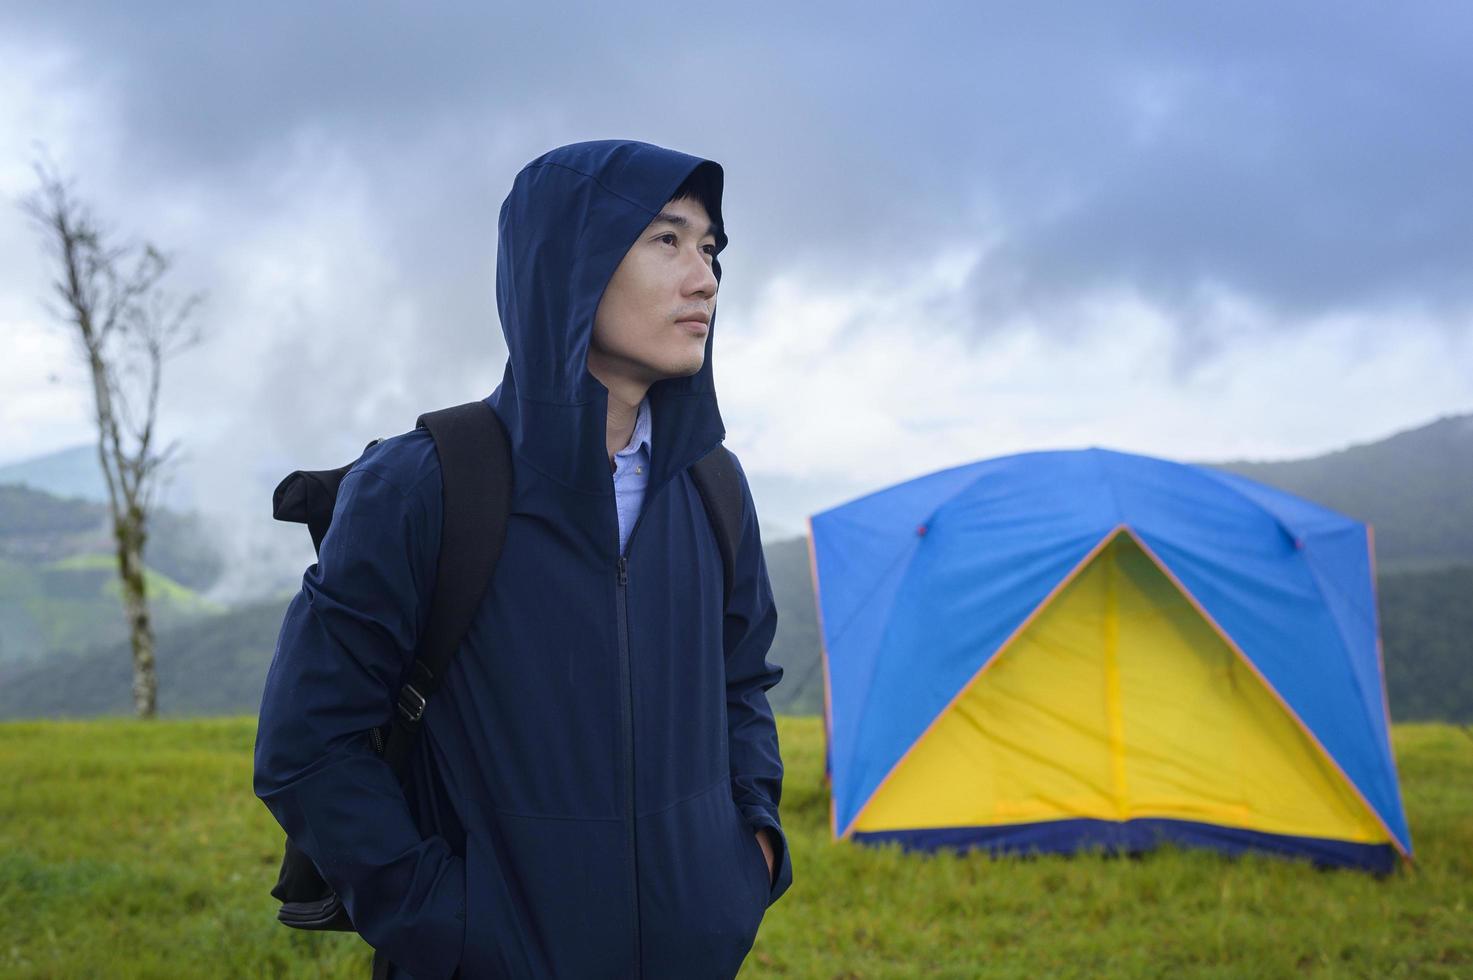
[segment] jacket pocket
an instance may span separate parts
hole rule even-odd
[[[748,866],[756,868],[756,893],[759,906],[764,910],[769,904],[772,885],[772,876],[768,869],[767,858],[760,842],[757,838],[757,831],[748,824],[733,800],[733,808],[738,823],[748,844],[747,850],[750,855],[747,862]]]
[[[523,924],[527,921],[526,913],[507,880],[502,861],[498,858],[494,830],[473,804],[467,813],[465,870],[466,886],[466,913],[464,949],[459,975],[464,980],[491,978],[514,980],[545,976],[547,971],[538,969],[529,952],[528,937]]]
[[[760,846],[731,798],[729,781],[724,779],[707,790],[666,809],[640,816],[639,831],[641,944],[646,976],[693,978],[729,978],[735,975],[754,942],[766,905],[765,863]]]

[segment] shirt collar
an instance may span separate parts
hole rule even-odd
[[[641,401],[637,414],[636,421],[629,443],[614,455],[622,457],[632,455],[642,449],[649,449],[651,442],[651,421],[649,400],[647,396]]]

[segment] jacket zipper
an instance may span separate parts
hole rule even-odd
[[[634,904],[634,977],[640,977],[642,963],[638,879],[638,860],[635,821],[635,762],[633,740],[633,723],[634,705],[632,671],[630,660],[628,628],[627,590],[628,577],[626,556],[620,555],[617,564],[617,603],[616,607],[620,678],[625,700],[622,716],[622,739],[627,787],[625,795],[625,819],[629,852],[630,886]]]
[[[634,693],[630,655],[628,611],[627,603],[628,565],[626,554],[649,508],[652,496],[647,492],[638,515],[620,552],[617,510],[615,516],[615,546],[619,556],[616,565],[616,611],[621,683],[624,690],[622,735],[627,791],[625,798],[625,817],[630,858],[630,885],[634,903],[634,943],[635,957],[633,977],[638,978],[642,975],[642,949],[638,876],[637,838],[635,824],[635,763],[633,737]],[[667,481],[660,486],[660,492],[673,481]]]

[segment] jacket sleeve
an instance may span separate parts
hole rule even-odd
[[[775,720],[765,693],[783,677],[783,669],[765,660],[776,631],[777,615],[762,549],[755,506],[743,473],[743,525],[734,565],[734,578],[724,620],[724,646],[726,661],[726,696],[732,793],[740,811],[754,831],[770,827],[776,840],[775,869],[769,904],[782,895],[792,883],[792,866],[786,836],[781,826],[778,809],[783,772]]]
[[[330,528],[321,543],[318,562],[306,571],[301,589],[288,606],[264,689],[254,754],[254,791],[338,894],[362,938],[417,977],[449,978],[459,962],[464,942],[464,864],[442,837],[423,838],[392,769],[373,752],[366,730],[390,720],[398,684],[426,622],[439,546],[440,525],[438,468],[405,490],[359,464],[341,483]]]

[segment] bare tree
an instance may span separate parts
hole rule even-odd
[[[202,295],[174,296],[160,288],[172,260],[152,244],[116,244],[52,166],[35,164],[40,187],[20,204],[38,226],[57,264],[53,286],[61,304],[50,311],[71,328],[92,380],[99,461],[105,477],[125,614],[129,626],[133,664],[132,692],[136,714],[143,719],[155,717],[157,697],[153,631],[148,608],[143,552],[162,474],[178,448],[177,441],[159,449],[155,431],[164,362],[199,341],[201,334],[193,320]]]

